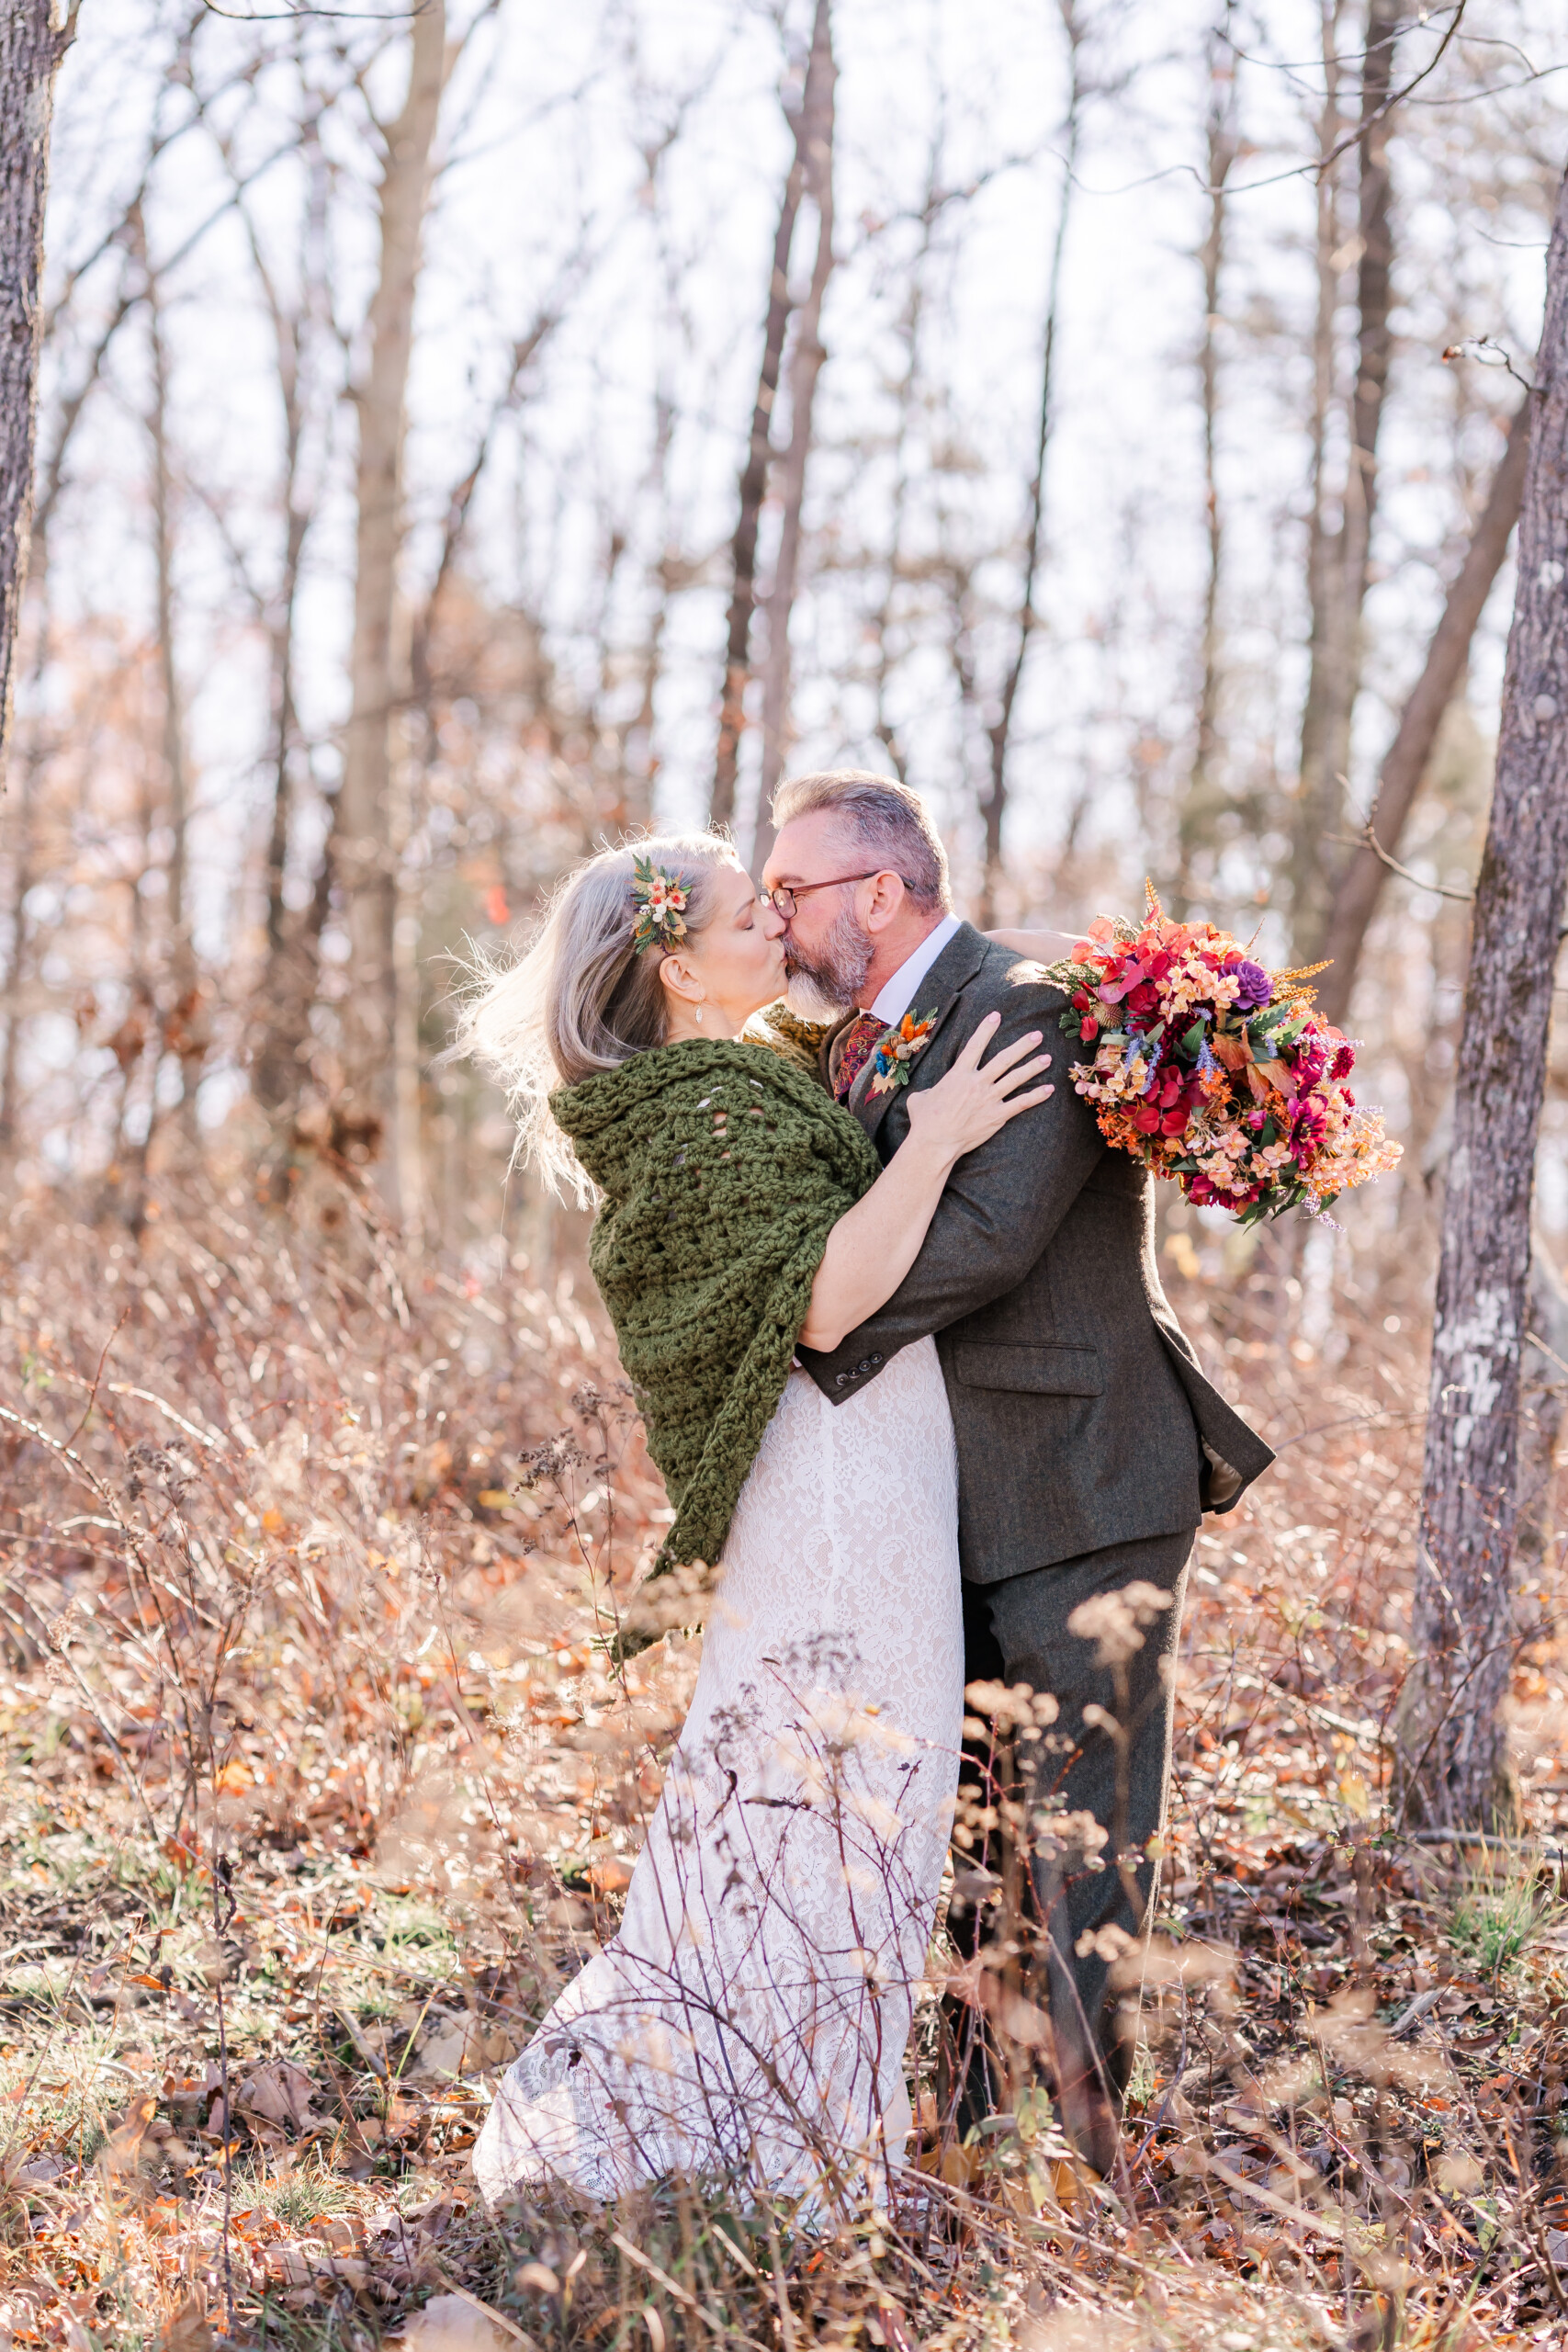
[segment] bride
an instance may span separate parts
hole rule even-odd
[[[981,1064],[992,1015],[941,1081],[909,1096],[910,1135],[885,1171],[859,1123],[794,1060],[741,1033],[784,989],[783,922],[722,840],[661,838],[592,857],[566,880],[536,946],[468,1009],[463,1042],[507,1083],[525,1151],[550,1182],[596,1189],[601,1205],[590,1254],[676,1516],[645,1596],[673,1595],[673,1623],[698,1613],[686,1595],[708,1562],[715,1571],[697,1685],[615,1938],[568,1986],[503,2080],[475,2152],[476,2175],[491,2202],[553,2177],[602,2201],[667,2174],[740,2177],[773,2192],[838,2200],[901,2158],[910,2122],[903,2061],[948,1839],[963,1713],[963,1654],[953,1429],[933,1340],[908,1345],[865,1390],[836,1408],[793,1363],[795,1344],[829,1351],[891,1296],[912,1264],[953,1164],[1046,1094],[1037,1032]]]

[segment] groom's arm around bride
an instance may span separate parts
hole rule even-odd
[[[1089,2160],[1109,2166],[1128,2056],[1111,2013],[1109,1928],[1136,1938],[1145,1929],[1155,1871],[1144,1850],[1163,1822],[1168,1771],[1174,1656],[1187,1566],[1201,1510],[1229,1509],[1272,1454],[1202,1375],[1158,1281],[1151,1178],[1101,1138],[1089,1108],[1066,1082],[956,1166],[912,1270],[886,1306],[829,1354],[800,1354],[825,1396],[847,1403],[908,1343],[935,1334],[957,1442],[968,1678],[1027,1683],[1060,1702],[1052,1756],[1035,1747],[1034,1804],[1095,1815],[1111,1836],[1099,1871],[1035,1865],[1036,1888],[1051,1929],[1048,1983],[1034,1989],[1049,2007],[1063,2114]],[[1053,1047],[1065,1000],[1032,966],[949,914],[942,848],[916,797],[879,778],[848,775],[796,780],[781,793],[768,880],[800,888],[786,947],[795,967],[827,986],[859,973],[858,1008],[904,1030],[905,1057],[863,1048],[873,1023],[847,1022],[828,1045],[823,1069],[887,1161],[908,1134],[908,1095],[937,1081],[987,1012],[999,1012],[998,1047],[1036,1028]],[[1100,1641],[1068,1628],[1081,1604],[1137,1582],[1168,1598],[1122,1675],[1128,1756],[1119,1807],[1115,1746],[1092,1712],[1117,1713],[1117,1684]],[[818,876],[856,877],[852,905],[840,887],[807,895]]]

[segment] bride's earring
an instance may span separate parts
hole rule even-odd
[[[694,1016],[698,1025],[704,1022],[704,1006],[700,1003],[694,1008]]]

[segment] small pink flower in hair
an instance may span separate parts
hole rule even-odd
[[[688,932],[682,914],[688,901],[688,891],[679,877],[654,865],[649,856],[634,857],[633,899],[637,910],[633,937],[634,949],[638,953],[654,944],[669,953]]]

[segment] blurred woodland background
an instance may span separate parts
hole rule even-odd
[[[970,912],[1061,924],[1139,902],[1143,879],[1296,962],[1336,949],[1329,995],[1368,1019],[1377,1092],[1411,1147],[1409,1174],[1348,1226],[1346,1270],[1397,1224],[1406,1257],[1440,1129],[1465,924],[1436,890],[1469,884],[1484,822],[1509,589],[1495,514],[1447,712],[1393,848],[1418,883],[1387,875],[1370,910],[1351,842],[1498,478],[1539,328],[1543,248],[1565,130],[1551,8],[1407,22],[1397,9],[1056,7],[590,7],[561,14],[507,4],[386,20],[129,6],[82,25],[60,83],[51,179],[39,482],[4,842],[0,1144],[13,1184],[97,1184],[135,1230],[160,1171],[222,1159],[282,1198],[323,1142],[365,1165],[408,1248],[493,1262],[509,1145],[493,1097],[438,1058],[468,944],[513,936],[566,862],[627,824],[714,816],[749,844],[781,772],[835,762],[887,766],[932,796]],[[1568,1177],[1549,1142],[1542,1211],[1568,1247]]]
[[[1487,823],[1545,247],[1568,145],[1568,13],[1554,0],[1403,10],[1391,0],[429,0],[411,14],[85,0],[55,92],[34,512],[0,847],[0,1400],[5,1425],[6,2083],[1,2322],[20,2343],[367,2345],[434,2290],[453,2344],[750,2342],[1458,2346],[1551,2340],[1568,2318],[1568,1954],[1557,1838],[1568,1826],[1568,1674],[1554,1458],[1568,1368],[1568,1046],[1553,1041],[1539,1154],[1507,1724],[1523,1845],[1415,1829],[1388,1736],[1409,1661],[1431,1303],[1473,888]],[[965,913],[1064,928],[1161,897],[1322,976],[1405,1160],[1328,1222],[1252,1234],[1162,1200],[1161,1263],[1188,1331],[1281,1461],[1197,1555],[1157,1996],[1125,2182],[1094,2201],[1022,2101],[983,2166],[929,2153],[950,2205],[901,2235],[874,2216],[831,2257],[671,2202],[612,2226],[540,2211],[522,2261],[462,2186],[484,2084],[615,1905],[695,1663],[689,1643],[614,1689],[593,1647],[595,1593],[635,1574],[661,1513],[585,1270],[586,1220],[515,1173],[501,1101],[443,1049],[472,956],[516,941],[566,865],[629,826],[722,821],[759,865],[780,775],[840,763],[896,771],[939,811]]]

